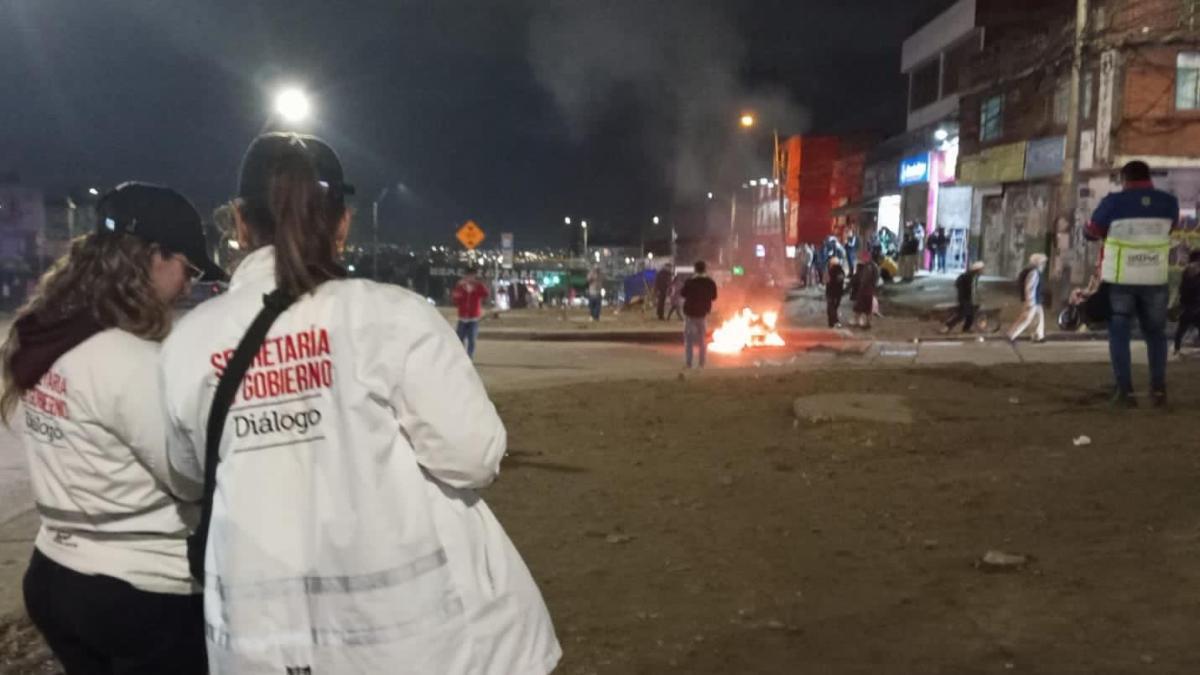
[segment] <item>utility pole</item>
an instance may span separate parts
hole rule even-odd
[[[1075,40],[1072,59],[1065,150],[1060,190],[1058,216],[1053,227],[1057,230],[1059,219],[1064,218],[1073,231],[1077,205],[1079,170],[1082,72],[1086,36],[1088,28],[1089,0],[1077,0],[1075,27]],[[1056,230],[1051,237],[1052,245],[1051,255],[1056,261],[1067,252],[1059,250],[1057,244],[1058,239]],[[1068,280],[1058,278],[1055,285],[1056,290],[1064,289]],[[1066,270],[1060,263],[1050,269]],[[1056,303],[1061,303],[1064,297],[1055,297]]]

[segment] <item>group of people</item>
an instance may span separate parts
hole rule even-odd
[[[247,254],[233,273],[228,290],[175,321],[172,304],[196,281],[226,276],[209,258],[200,217],[186,197],[168,187],[126,182],[100,197],[93,231],[79,239],[40,281],[34,297],[20,309],[3,346],[0,412],[9,425],[21,425],[41,526],[23,586],[27,612],[68,674],[129,673],[549,673],[562,655],[550,617],[534,580],[497,520],[475,491],[494,481],[506,448],[506,430],[455,332],[424,298],[395,286],[347,278],[337,259],[350,229],[352,188],[333,149],[312,135],[268,134],[253,140],[242,161],[233,206],[237,242]],[[458,299],[475,314],[485,292],[471,284]]]
[[[899,248],[899,273],[903,280],[910,281],[915,277],[918,270],[924,269],[923,253],[928,253],[929,257],[928,271],[945,273],[947,268],[946,262],[950,243],[950,239],[944,227],[939,226],[931,233],[926,233],[926,226],[923,222],[910,222],[905,223]]]
[[[880,280],[880,269],[876,254],[857,264],[848,260],[845,267],[841,258],[834,256],[829,261],[825,286],[827,321],[829,328],[841,328],[840,307],[848,286],[853,306],[853,326],[867,330],[871,329],[871,321],[877,310],[876,290]]]
[[[1113,406],[1128,408],[1137,406],[1131,372],[1131,334],[1134,321],[1138,323],[1147,347],[1150,377],[1149,399],[1156,408],[1167,406],[1166,370],[1169,345],[1167,335],[1171,234],[1179,223],[1180,207],[1176,197],[1153,186],[1150,166],[1141,161],[1130,161],[1121,169],[1122,189],[1103,198],[1085,228],[1085,237],[1103,244],[1098,279],[1108,294],[1107,313],[1110,359],[1114,375]],[[1034,342],[1045,341],[1044,280],[1048,258],[1043,254],[1033,254],[1018,279],[1022,300],[1022,314],[1008,332],[1008,339],[1014,342],[1032,326]],[[1177,353],[1189,328],[1200,327],[1200,252],[1191,252],[1179,288],[1180,317],[1174,344]],[[985,264],[977,260],[956,281],[958,307],[942,329],[947,331],[962,323],[964,332],[971,329],[978,306],[978,286]]]

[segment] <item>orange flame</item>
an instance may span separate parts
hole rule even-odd
[[[717,353],[728,354],[736,354],[748,348],[785,346],[785,341],[776,330],[778,313],[769,311],[759,315],[749,308],[745,308],[714,330],[709,349]]]

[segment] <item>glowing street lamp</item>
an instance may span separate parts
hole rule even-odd
[[[92,187],[88,189],[88,194],[92,196],[99,196],[99,191],[96,187]]]
[[[660,219],[657,215],[652,218],[652,222],[655,226],[656,225],[660,224]]]
[[[739,122],[741,127],[747,129],[753,127],[756,123],[756,119],[754,115],[750,113],[746,113],[741,116]]]
[[[285,121],[291,123],[301,122],[308,118],[311,112],[311,104],[308,96],[303,90],[297,87],[290,87],[279,91],[275,98],[275,112]]]

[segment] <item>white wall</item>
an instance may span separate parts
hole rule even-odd
[[[925,107],[912,111],[907,118],[907,130],[912,131],[948,119],[953,119],[957,122],[959,109],[960,97],[957,93],[946,97]]]
[[[961,0],[955,4],[908,38],[903,42],[901,72],[908,73],[921,63],[937,55],[969,33],[975,28],[976,18],[976,0]]]

